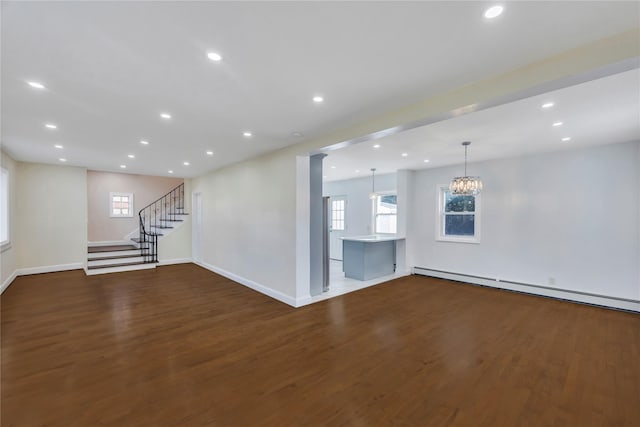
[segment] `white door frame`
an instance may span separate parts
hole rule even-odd
[[[201,249],[202,219],[202,192],[193,192],[192,197],[192,258],[195,263],[201,262]]]

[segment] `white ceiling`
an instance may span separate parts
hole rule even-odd
[[[177,176],[192,177],[221,166],[311,138],[456,87],[502,73],[549,56],[638,26],[638,2],[507,2],[504,14],[491,22],[481,16],[489,2],[24,2],[2,2],[2,145],[17,160],[57,164],[60,156],[68,159],[67,164],[118,172],[120,163],[127,165],[126,172],[165,175],[172,168]],[[217,64],[206,58],[207,51],[218,51],[224,58]],[[45,84],[46,90],[32,89],[25,83],[31,79]],[[316,106],[310,98],[321,93],[327,101]],[[158,116],[165,110],[174,116],[167,122]],[[44,128],[45,121],[59,125],[56,131]],[[253,138],[243,138],[244,130],[253,131]],[[150,140],[150,146],[139,145],[140,139]],[[210,158],[204,154],[209,148],[216,153]],[[64,144],[64,150],[54,149],[54,144]],[[302,138],[291,135],[302,131]]]
[[[640,70],[636,69],[481,111],[457,117],[407,131],[391,136],[353,145],[339,150],[329,152],[324,161],[324,173],[328,181],[347,179],[371,174],[370,169],[376,167],[376,174],[393,173],[400,169],[415,170],[462,163],[464,159],[464,149],[460,142],[471,141],[468,158],[471,162],[543,152],[572,149],[588,146],[640,140]],[[547,102],[555,103],[552,108],[541,108]],[[552,126],[556,122],[563,122],[562,126]],[[570,141],[561,141],[565,137],[570,137]],[[474,174],[471,166],[469,173]]]

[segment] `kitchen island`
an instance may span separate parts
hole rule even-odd
[[[393,274],[395,272],[396,258],[396,241],[405,239],[394,235],[369,235],[365,236],[342,237],[343,243],[343,269],[345,277],[363,281],[374,279],[379,277]]]

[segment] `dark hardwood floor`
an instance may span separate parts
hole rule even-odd
[[[1,297],[1,426],[420,426],[637,426],[640,422],[640,315],[598,308],[416,276],[407,277],[296,310],[191,264],[88,277],[78,271],[19,277]]]

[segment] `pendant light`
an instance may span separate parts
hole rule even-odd
[[[375,191],[375,174],[376,168],[371,168],[372,176],[372,191],[369,195],[369,197],[371,200],[375,200],[377,198],[377,194]]]
[[[464,176],[453,178],[449,186],[450,191],[454,195],[476,195],[480,193],[483,187],[480,177],[467,176],[467,149],[472,142],[466,141],[461,143],[465,149],[465,167]]]

